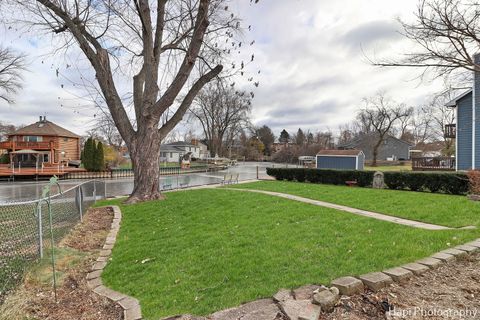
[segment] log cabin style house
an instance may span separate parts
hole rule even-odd
[[[0,143],[0,149],[7,150],[10,159],[10,163],[18,167],[34,167],[38,168],[46,166],[61,165],[72,165],[76,166],[80,165],[80,157],[81,153],[80,136],[55,124],[44,117],[40,116],[39,121],[8,134],[8,140]]]

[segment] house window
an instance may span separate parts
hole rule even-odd
[[[64,138],[63,139],[64,142],[68,142],[68,138],[66,137]]]
[[[173,153],[171,151],[170,153],[170,158],[172,158],[173,157]]]
[[[47,154],[43,154],[43,162],[44,162],[48,163],[49,161],[49,155]]]
[[[41,142],[43,140],[42,137],[43,136],[24,136],[23,139],[24,142]]]

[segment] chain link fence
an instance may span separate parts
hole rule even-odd
[[[30,201],[0,203],[0,305],[3,301],[6,294],[20,282],[27,267],[44,256],[46,250],[51,247],[53,241],[55,245],[82,219],[85,212],[95,201],[106,197],[106,185],[104,181],[93,180],[86,182],[47,198]]]

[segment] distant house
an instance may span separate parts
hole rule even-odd
[[[0,149],[6,150],[10,157],[10,162],[17,166],[28,167],[40,167],[44,164],[50,165],[55,164],[74,164],[79,165],[81,152],[80,141],[80,136],[49,121],[44,117],[40,116],[39,121],[8,134],[8,140],[0,143]]]
[[[316,169],[336,169],[359,170],[363,170],[364,168],[365,154],[360,150],[320,150],[316,156]]]
[[[184,141],[179,141],[166,144],[162,144],[160,147],[160,162],[179,162],[182,157],[188,153],[191,153],[191,156],[195,158],[200,158],[200,147]]]
[[[162,144],[160,147],[160,162],[174,162],[179,163],[181,158],[185,153],[184,150],[168,144]]]
[[[410,159],[410,150],[413,145],[408,142],[398,139],[388,134],[384,139],[378,151],[377,160],[406,160]],[[368,134],[362,134],[348,142],[338,146],[338,149],[345,150],[355,149],[363,151],[366,160],[373,160],[373,152],[374,146],[378,141],[376,133],[372,133]]]
[[[198,158],[203,159],[210,157],[210,153],[206,144],[197,139],[192,139],[191,144],[199,148],[199,154]]]
[[[477,71],[474,76],[474,89],[466,92],[461,95],[447,104],[447,106],[455,108],[456,112],[456,124],[448,124],[446,128],[446,138],[455,138],[456,144],[456,157],[455,169],[459,170],[480,169],[480,121],[477,120],[480,114],[480,97],[478,93],[480,90],[480,76]]]

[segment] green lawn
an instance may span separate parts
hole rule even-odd
[[[352,207],[386,214],[414,220],[452,227],[459,227],[471,225],[480,226],[480,203],[471,201],[464,196],[437,194],[406,191],[388,190],[317,184],[280,181],[263,181],[254,183],[235,185],[234,188],[246,188],[281,192]]]
[[[357,216],[352,214],[266,195],[218,189],[204,189],[169,193],[166,200],[122,206],[121,199],[98,204],[119,204],[123,214],[122,224],[112,256],[102,276],[105,283],[114,289],[133,296],[140,300],[145,318],[150,319],[185,313],[204,315],[262,297],[269,297],[282,287],[293,288],[312,283],[327,284],[336,277],[347,275],[356,275],[380,270],[416,260],[448,247],[476,239],[479,231],[465,230],[428,231]]]

